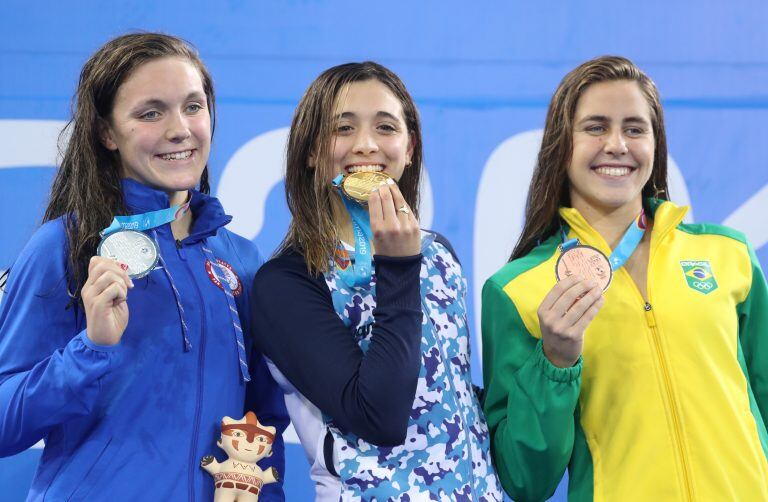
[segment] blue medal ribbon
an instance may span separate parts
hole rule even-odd
[[[216,272],[216,269],[221,267],[210,248],[203,245],[202,249],[211,265],[211,272],[221,284],[221,288],[226,297],[230,319],[233,325],[233,330],[236,349],[240,370],[241,377],[244,382],[250,382],[250,378],[245,350],[243,332],[238,312],[233,293],[228,290],[228,282]]]
[[[371,246],[372,232],[370,224],[370,217],[368,211],[361,205],[340,194],[341,199],[351,218],[355,242],[354,256],[349,257],[352,262],[347,269],[339,269],[339,274],[342,280],[350,287],[366,286],[370,284],[372,273],[372,259]],[[332,182],[335,187],[339,188],[343,179],[343,175],[338,175]]]
[[[173,221],[185,214],[189,209],[189,202],[182,205],[175,205],[168,208],[140,214],[134,215],[115,216],[109,226],[100,232],[101,237],[103,238],[117,231],[126,230],[147,231]]]
[[[640,243],[646,229],[646,222],[644,209],[640,213],[625,232],[619,243],[613,251],[608,259],[612,270],[615,271],[623,266]],[[561,227],[561,239],[562,237],[561,251],[564,252],[579,245],[579,241],[577,238],[567,239],[567,233],[566,229]]]

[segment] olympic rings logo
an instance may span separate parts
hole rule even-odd
[[[713,288],[713,286],[711,283],[698,281],[693,281],[692,283],[694,287],[695,287],[702,290],[709,290]]]

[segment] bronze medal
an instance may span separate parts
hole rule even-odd
[[[612,277],[612,270],[608,258],[600,251],[594,247],[582,245],[578,245],[563,252],[558,259],[556,265],[556,277],[559,282],[563,278],[581,274],[586,280],[594,279],[601,287],[605,291],[609,287]]]
[[[341,184],[341,188],[346,196],[363,204],[367,203],[369,197],[373,189],[394,180],[390,176],[381,172],[357,172],[345,176]]]

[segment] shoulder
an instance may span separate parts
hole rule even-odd
[[[433,238],[433,243],[441,246],[445,248],[452,256],[455,261],[460,265],[462,265],[454,249],[449,241],[445,236],[440,233],[433,230],[424,230],[425,233]]]
[[[245,238],[224,228],[217,233],[216,237],[219,241],[222,249],[219,251],[224,253],[223,258],[235,261],[237,266],[242,270],[251,278],[263,263],[263,258],[256,244]]]
[[[253,281],[253,287],[254,291],[261,292],[289,291],[297,288],[302,284],[315,283],[323,278],[321,276],[311,277],[308,271],[306,263],[302,254],[294,250],[288,250],[282,252],[265,262],[257,272]]]
[[[728,238],[745,245],[747,244],[747,239],[744,233],[729,227],[722,225],[710,223],[680,223],[677,228],[681,231],[692,235],[707,236],[719,236]]]
[[[552,258],[553,254],[557,252],[560,242],[560,240],[557,235],[553,235],[538,245],[526,255],[509,262],[489,278],[486,284],[492,284],[500,288],[504,288],[508,284],[519,277],[533,272],[538,267],[547,261]]]
[[[12,288],[17,280],[23,281],[26,287],[30,287],[34,283],[43,286],[54,287],[57,283],[65,284],[67,265],[67,252],[68,248],[66,232],[63,217],[45,223],[35,232],[22,250],[12,266],[8,278],[8,287]]]

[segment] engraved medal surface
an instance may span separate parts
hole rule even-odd
[[[373,188],[377,187],[386,183],[393,178],[382,172],[357,172],[345,176],[342,182],[341,187],[345,195],[363,204],[367,203],[369,197]]]
[[[150,273],[155,267],[159,258],[158,250],[154,241],[146,234],[133,230],[122,230],[110,234],[101,241],[97,249],[97,255],[115,260],[128,266],[127,273],[132,280],[143,277]]]
[[[600,251],[594,247],[583,245],[578,245],[563,252],[558,259],[556,266],[556,276],[558,281],[565,278],[574,275],[582,275],[586,280],[594,279],[604,291],[609,287],[612,277],[612,270],[607,257]]]

